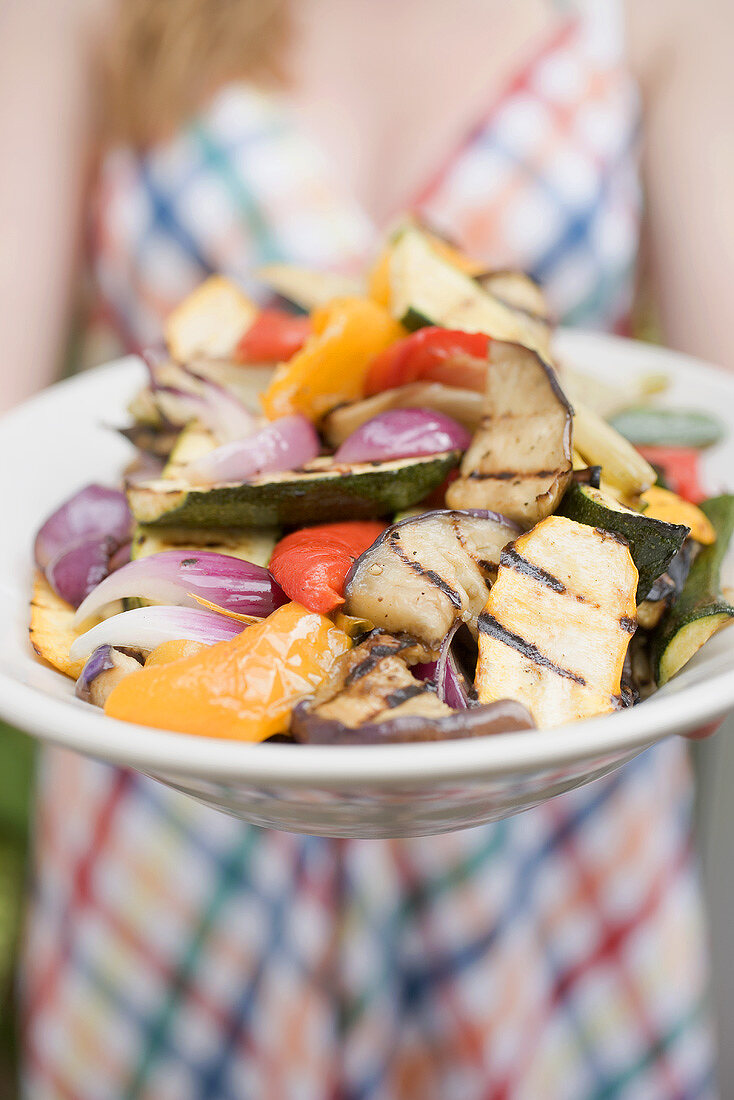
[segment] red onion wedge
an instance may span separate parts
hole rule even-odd
[[[474,705],[470,696],[466,679],[461,672],[451,649],[454,634],[461,625],[461,620],[457,620],[450,629],[440,648],[439,661],[415,665],[412,670],[416,678],[434,683],[439,699],[455,710],[462,710]]]
[[[152,394],[160,412],[168,424],[182,427],[195,420],[210,431],[221,444],[246,437],[256,431],[257,419],[245,406],[238,396],[226,387],[188,367],[180,366],[173,368],[168,359],[149,349],[143,353],[143,359],[148,370]],[[161,381],[165,370],[167,382]]]
[[[75,620],[77,625],[98,614],[109,604],[122,598],[137,597],[160,603],[197,608],[197,596],[221,607],[226,611],[264,618],[288,599],[265,568],[234,557],[209,551],[169,550],[133,561],[108,576],[84,601],[78,609]]]
[[[106,619],[75,639],[70,648],[70,658],[74,661],[87,658],[98,647],[107,645],[134,649],[148,653],[164,642],[178,640],[198,641],[209,646],[232,637],[242,632],[243,626],[234,620],[199,608],[160,606],[149,606],[125,611]]]
[[[245,438],[253,434],[257,426],[257,419],[232,392],[224,387],[187,369],[197,388],[195,392],[170,386],[158,386],[155,391],[156,402],[164,417],[172,423],[184,425],[196,419],[215,436],[221,444]]]
[[[59,553],[83,539],[109,537],[117,547],[130,539],[132,528],[132,518],[124,492],[91,483],[65,501],[44,523],[37,534],[34,547],[34,557],[39,568],[44,570]]]
[[[240,482],[264,473],[298,469],[320,454],[320,440],[311,422],[303,415],[297,414],[274,420],[245,440],[226,444],[190,463],[185,468],[186,476],[194,483],[206,485]]]
[[[51,560],[45,571],[46,578],[57,595],[77,609],[85,599],[108,575],[110,568],[110,558],[115,546],[109,538],[93,536],[78,541],[65,548]]]
[[[423,408],[398,408],[389,410],[367,421],[354,431],[337,450],[334,456],[335,462],[351,463],[356,462],[384,461],[405,457],[417,457],[457,449],[463,451],[467,449],[471,440],[471,435],[464,426],[443,413]]]
[[[456,710],[469,708],[470,703],[466,688],[466,682],[459,669],[452,651],[452,644],[455,633],[462,624],[461,620],[457,620],[447,634],[442,644],[436,670],[436,688],[439,698],[449,706]]]

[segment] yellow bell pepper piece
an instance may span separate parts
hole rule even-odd
[[[270,419],[300,412],[315,421],[340,404],[362,398],[364,380],[369,363],[378,353],[405,335],[405,330],[377,302],[360,298],[335,299],[312,314],[313,332],[300,352],[277,368],[272,381],[262,397],[262,409]]]
[[[640,505],[645,515],[669,523],[686,525],[691,529],[691,536],[702,545],[712,545],[716,540],[716,532],[708,518],[697,506],[665,488],[654,485],[640,495]]]
[[[288,729],[291,713],[297,701],[314,692],[326,677],[334,661],[352,646],[349,637],[326,617],[309,611],[297,603],[285,604],[266,619],[230,639],[205,648],[191,656],[164,663],[151,663],[120,681],[106,700],[105,714],[126,721],[195,735],[258,742]]]

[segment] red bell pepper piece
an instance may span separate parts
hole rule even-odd
[[[261,311],[253,323],[240,339],[235,351],[235,361],[244,364],[280,362],[289,360],[303,345],[311,331],[311,324],[308,317],[294,315],[276,308],[268,308]]]
[[[327,614],[342,604],[345,580],[354,561],[373,544],[385,528],[385,523],[366,521],[350,521],[316,526],[294,532],[279,541],[274,549],[269,566],[272,575],[291,600],[299,603],[311,611]]]
[[[417,381],[432,381],[484,393],[490,337],[480,333],[468,333],[435,327],[425,327],[391,345],[372,360],[367,373],[364,393],[368,396]]]
[[[686,499],[696,504],[705,499],[706,495],[701,485],[699,465],[700,452],[697,448],[659,445],[645,445],[637,448],[644,458],[654,466],[661,469],[666,482],[671,490]]]

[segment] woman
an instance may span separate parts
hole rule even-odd
[[[31,0],[4,13],[0,131],[10,156],[0,182],[3,265],[4,399],[10,403],[50,380],[66,311],[68,274],[85,226],[82,361],[99,359],[157,338],[166,311],[209,270],[221,270],[249,285],[252,268],[272,258],[349,269],[368,257],[379,227],[410,206],[490,265],[519,264],[543,280],[559,315],[575,323],[623,328],[631,306],[644,188],[655,286],[667,341],[724,363],[730,354],[726,296],[734,274],[734,220],[724,182],[734,159],[727,107],[734,84],[728,52],[734,18],[723,1],[629,4],[599,0],[555,7],[544,0],[407,0],[387,6],[368,0],[226,3],[222,0],[121,0],[119,7],[79,0],[60,11],[53,0]],[[40,783],[35,876],[22,975],[25,1034],[24,1094],[30,1098],[404,1098],[694,1098],[715,1096],[703,924],[690,841],[691,784],[683,742],[671,740],[593,785],[496,825],[436,838],[395,842],[328,841],[250,829],[143,778],[56,752],[45,754]],[[637,158],[640,120],[644,123],[644,173]],[[101,58],[104,95],[93,80]],[[11,108],[23,88],[23,112]]]

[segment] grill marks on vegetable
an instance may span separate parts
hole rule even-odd
[[[630,637],[636,627],[635,598],[638,576],[625,542],[595,529],[558,516],[549,517],[502,552],[497,580],[479,619],[479,658],[476,681],[480,702],[491,702],[506,695],[526,705],[539,725],[552,726],[611,711],[620,705],[621,675]]]
[[[390,548],[405,564],[419,576],[425,579],[445,595],[456,608],[460,608],[462,604],[461,597],[438,573],[431,569],[425,569],[416,558],[417,551],[413,551],[413,558],[404,552],[400,544],[400,531],[394,530],[387,541]]]
[[[537,646],[511,631],[500,623],[493,615],[483,612],[479,617],[478,624],[480,633],[498,639],[535,663],[551,671],[561,677],[570,679],[581,685],[586,687],[586,680],[580,675],[553,662],[539,650]]]
[[[513,568],[529,576],[559,593],[565,593],[567,589],[565,584],[546,570],[524,558],[513,545],[503,550],[500,557],[500,564],[509,568]]]
[[[571,446],[572,410],[559,385],[553,369],[534,352],[517,345],[493,341],[490,347],[484,414],[480,426],[461,463],[461,476],[449,486],[446,499],[451,506],[463,508],[489,508],[529,527],[555,510],[570,480],[572,471]]]
[[[449,714],[450,710],[425,683],[415,680],[407,665],[417,662],[426,656],[426,651],[409,638],[399,638],[375,632],[357,647],[337,660],[327,680],[314,699],[310,712],[320,719],[335,720],[350,728],[356,728],[368,722],[385,720],[397,714],[433,717]]]
[[[518,530],[501,516],[458,511],[435,511],[394,525],[356,562],[347,580],[345,591],[347,613],[368,619],[381,629],[408,634],[419,638],[436,648],[459,617],[476,633],[476,619],[486,600],[489,583],[493,577],[503,547]]]

